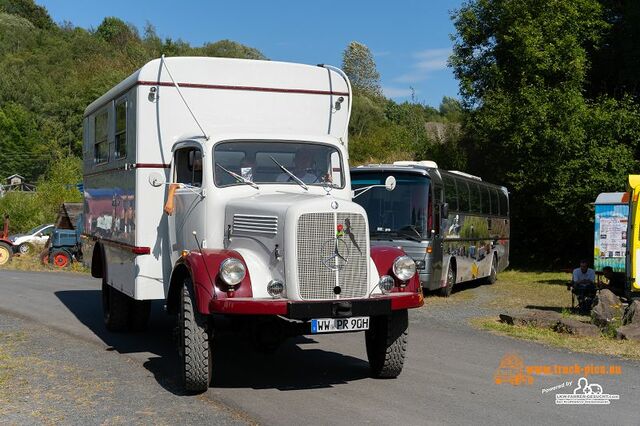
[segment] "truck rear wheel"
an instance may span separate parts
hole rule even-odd
[[[129,325],[128,322],[130,314],[130,300],[126,295],[118,291],[111,286],[107,284],[105,279],[103,279],[102,288],[102,293],[103,315],[105,325],[108,330],[116,332],[125,331]]]
[[[151,308],[151,300],[136,300],[130,299],[130,312],[128,325],[131,330],[136,331],[140,331],[145,330],[148,324]]]
[[[0,242],[0,265],[3,265],[7,263],[11,260],[12,250],[11,245],[10,247],[7,243]]]
[[[208,389],[212,374],[212,352],[209,342],[210,338],[207,318],[203,317],[197,310],[192,282],[190,277],[186,277],[183,282],[178,321],[178,325],[180,332],[179,353],[183,369],[183,381],[186,391],[201,393]]]
[[[370,329],[365,332],[366,348],[372,375],[377,378],[396,378],[402,371],[406,352],[408,337],[408,311],[406,310],[395,311],[390,315],[386,316],[372,317]]]

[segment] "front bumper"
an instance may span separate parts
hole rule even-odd
[[[373,296],[367,299],[344,299],[324,301],[293,301],[285,299],[269,299],[237,298],[215,299],[210,302],[209,309],[211,314],[250,315],[276,315],[298,320],[307,320],[313,318],[344,318],[354,316],[372,316],[389,315],[392,311],[420,307],[424,303],[422,293],[392,293],[388,295]]]

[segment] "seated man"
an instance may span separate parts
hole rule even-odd
[[[610,290],[617,296],[622,298],[626,297],[625,292],[625,279],[624,274],[620,273],[614,273],[612,266],[605,266],[602,270],[604,277],[607,279],[608,283],[600,286],[601,290],[605,288]]]
[[[578,309],[581,314],[588,314],[591,309],[596,294],[595,277],[595,271],[588,267],[588,261],[584,259],[580,261],[580,267],[575,269],[572,274],[572,281],[568,287],[577,298],[578,300]]]
[[[311,151],[305,149],[301,149],[296,152],[294,159],[294,167],[288,171],[290,171],[303,182],[306,184],[320,182],[320,178],[315,174],[312,168],[313,164],[313,157]],[[276,182],[296,182],[291,176],[284,172],[276,177]]]

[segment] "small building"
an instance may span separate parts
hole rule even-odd
[[[3,185],[2,192],[15,191],[34,192],[36,189],[35,185],[25,182],[25,178],[18,174],[13,174],[5,179],[5,184]]]

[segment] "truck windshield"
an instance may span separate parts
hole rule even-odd
[[[396,177],[397,185],[393,191],[388,191],[383,187],[371,189],[354,200],[366,210],[368,216],[372,239],[405,238],[415,240],[420,240],[428,238],[428,230],[431,226],[430,219],[429,187],[430,179],[424,175],[393,172],[360,172],[352,173],[352,187],[355,189],[371,185],[384,185],[386,177],[392,175]]]
[[[290,175],[292,174],[306,185],[315,186],[330,185],[337,188],[344,188],[344,182],[341,154],[335,147],[328,145],[306,142],[254,141],[230,141],[217,144],[214,148],[213,160],[214,178],[216,186],[223,187],[244,184],[223,169],[228,170],[249,181],[258,184],[287,184],[299,186],[299,182]]]

